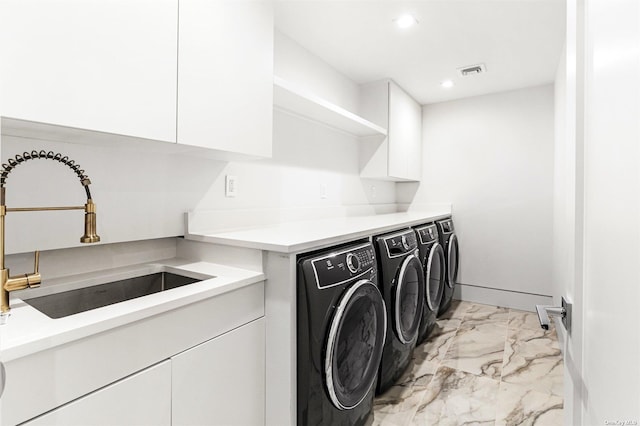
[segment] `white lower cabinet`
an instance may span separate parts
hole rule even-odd
[[[0,402],[0,425],[102,425],[117,426],[150,425],[265,425],[265,338],[264,281],[259,281],[228,289],[215,296],[205,298],[75,340],[11,359],[3,353],[6,383]],[[208,291],[215,291],[228,284],[220,281]]]
[[[49,426],[53,425],[78,426],[91,425],[95,426],[140,425],[159,426],[171,424],[171,362],[167,360],[130,376],[53,410],[24,424],[31,426]]]
[[[103,426],[216,425],[265,425],[265,321],[262,317],[176,355],[169,359],[95,391],[25,423],[30,426]]]
[[[199,345],[172,358],[172,425],[265,425],[265,321],[263,317],[220,336]]]

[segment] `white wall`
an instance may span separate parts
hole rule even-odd
[[[394,183],[365,180],[359,178],[358,142],[356,138],[315,123],[281,112],[274,112],[273,159],[245,162],[223,162],[195,156],[169,154],[116,147],[61,143],[4,136],[2,142],[2,161],[26,150],[41,149],[64,153],[81,165],[92,180],[91,190],[98,209],[98,233],[106,243],[184,235],[183,215],[187,210],[208,209],[280,208],[310,206],[335,206],[395,203]],[[7,205],[15,207],[49,205],[82,205],[85,201],[83,189],[74,173],[65,166],[51,161],[34,160],[14,168],[7,180]],[[83,230],[83,212],[7,213],[7,253],[78,246]],[[238,195],[234,198],[226,198],[224,194],[225,177],[228,173],[237,177]],[[325,185],[327,198],[320,198]]]
[[[640,6],[636,0],[568,0],[566,55],[557,75],[557,117],[567,125],[558,124],[556,142],[556,173],[555,180],[554,243],[557,247],[554,263],[554,295],[567,295],[573,303],[572,329],[566,340],[564,355],[565,381],[565,425],[634,424],[640,420],[640,315],[638,310],[640,271],[640,162],[638,117],[640,112]]]
[[[575,122],[575,82],[567,82],[566,46],[557,70],[554,88],[555,110],[554,176],[553,248],[552,289],[555,303],[560,303],[560,296],[570,296],[573,300],[573,284],[575,277],[574,269],[575,261],[575,199],[576,183],[575,179],[576,167],[575,126],[568,126],[568,122]]]
[[[429,105],[423,106],[423,179],[420,184],[400,183],[396,186],[398,203],[452,203],[453,217],[459,238],[461,262],[459,280],[463,284],[544,295],[552,294],[551,279],[553,176],[554,100],[553,85],[549,85]]]
[[[584,23],[581,10],[584,5],[583,1],[567,0],[565,49],[557,70],[555,83],[556,107],[556,129],[554,175],[554,251],[552,280],[554,300],[557,304],[561,296],[565,296],[572,305],[572,329],[570,334],[565,332],[563,327],[557,327],[559,338],[563,343],[564,369],[564,407],[565,425],[583,424],[582,418],[584,387],[582,374],[583,362],[583,334],[584,330],[583,311],[583,266],[584,168],[583,163],[584,135],[584,52],[583,37],[578,35],[582,30]]]
[[[81,165],[92,180],[91,190],[98,210],[98,231],[103,243],[108,243],[184,235],[184,211],[198,209],[224,210],[262,208],[329,207],[395,203],[395,185],[391,182],[368,180],[359,178],[358,139],[329,127],[279,111],[274,112],[273,157],[268,160],[241,162],[224,162],[193,155],[168,154],[165,149],[149,150],[153,143],[129,146],[119,143],[92,144],[90,137],[80,143],[64,143],[2,135],[2,161],[26,151],[43,149],[64,153]],[[12,207],[51,205],[82,205],[85,201],[83,190],[74,174],[64,166],[50,161],[35,160],[14,169],[7,180],[7,205]],[[276,33],[274,66],[276,74],[293,80],[335,103],[349,109],[356,109],[358,100],[358,86],[284,35]],[[19,253],[39,249],[43,250],[79,246],[79,239],[83,232],[83,215],[81,211],[70,212],[12,213],[7,214],[7,253]],[[238,195],[234,198],[226,198],[224,194],[226,174],[237,176]]]
[[[585,30],[586,72],[584,82],[584,243],[583,378],[586,391],[581,400],[584,411],[583,424],[600,425],[617,421],[635,423],[640,421],[640,301],[640,152],[640,3],[636,0],[590,0],[585,2]]]

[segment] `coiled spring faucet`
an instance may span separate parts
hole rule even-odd
[[[80,243],[95,243],[101,241],[96,232],[96,207],[92,199],[89,187],[91,182],[80,165],[59,153],[47,152],[43,150],[35,151],[26,152],[8,160],[8,164],[3,164],[0,173],[0,324],[4,323],[10,311],[9,293],[13,291],[40,286],[41,278],[39,271],[39,250],[34,253],[34,272],[13,276],[9,276],[9,269],[5,267],[5,217],[7,212],[46,211],[59,210],[85,210],[84,234],[80,239]],[[17,166],[27,161],[36,159],[43,159],[56,161],[69,167],[78,176],[87,196],[87,203],[83,206],[45,207],[7,208],[5,200],[5,185],[8,174]]]

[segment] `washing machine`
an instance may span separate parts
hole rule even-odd
[[[385,305],[378,283],[376,259],[374,247],[367,239],[359,242],[299,256],[297,262],[297,424],[302,425],[364,425],[371,415],[378,372],[385,340],[387,319]]]
[[[434,223],[424,224],[413,228],[416,233],[419,253],[419,259],[423,266],[425,289],[425,297],[417,343],[420,344],[426,341],[435,326],[446,279],[446,270],[445,253],[439,239],[437,227]]]
[[[380,367],[377,390],[378,394],[383,393],[397,381],[407,368],[411,359],[412,352],[416,345],[422,313],[425,288],[422,269],[422,265],[417,256],[418,248],[415,232],[410,228],[392,233],[378,236],[373,239],[377,252],[378,260],[379,284],[386,306],[388,320],[387,325],[387,336],[384,346]]]
[[[457,279],[459,260],[459,254],[458,241],[455,232],[453,222],[451,218],[447,218],[442,220],[436,221],[437,228],[439,234],[440,242],[444,249],[446,262],[446,283],[444,287],[443,295],[438,313],[439,317],[448,310],[452,302],[455,284]]]

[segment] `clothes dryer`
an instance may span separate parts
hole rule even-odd
[[[411,228],[375,237],[374,242],[378,256],[379,284],[386,306],[388,320],[387,325],[387,336],[382,355],[379,374],[377,393],[383,393],[397,381],[407,368],[411,359],[412,352],[416,345],[422,313],[425,288],[422,269],[422,265],[417,256],[417,242],[415,233]]]
[[[436,323],[436,319],[440,306],[446,280],[446,270],[445,253],[439,241],[439,235],[435,223],[430,223],[413,228],[416,233],[419,252],[419,259],[422,263],[423,267],[425,288],[425,294],[424,303],[417,344],[424,343],[432,331]]]
[[[441,245],[442,245],[445,252],[447,274],[446,275],[446,284],[444,287],[443,295],[438,313],[439,317],[448,310],[452,302],[454,290],[457,278],[459,261],[459,254],[458,241],[455,232],[453,222],[451,218],[436,221]]]
[[[385,339],[387,317],[383,298],[378,286],[375,251],[371,243],[366,241],[304,255],[298,257],[297,314],[297,424],[302,425],[363,425],[368,421],[372,411],[374,393]]]

